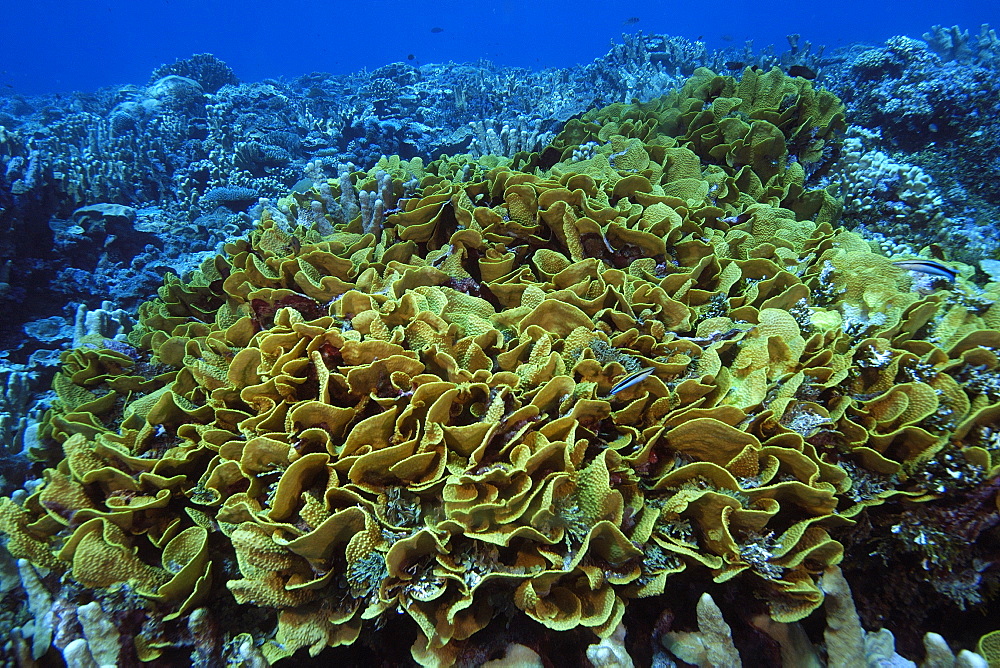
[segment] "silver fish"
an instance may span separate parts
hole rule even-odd
[[[902,269],[912,271],[923,273],[945,279],[950,282],[954,281],[958,275],[957,271],[937,261],[925,259],[915,259],[892,262],[893,265]]]
[[[612,396],[647,379],[655,371],[655,367],[646,367],[642,369],[626,376],[612,387],[608,392],[608,396]]]

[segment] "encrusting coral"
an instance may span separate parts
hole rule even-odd
[[[24,504],[0,501],[0,528],[9,535],[11,552],[95,588],[127,584],[168,619],[185,617],[202,602],[227,591],[236,602],[276,610],[276,624],[261,651],[268,661],[352,643],[399,611],[418,629],[411,655],[422,665],[449,664],[491,620],[523,614],[558,632],[585,626],[604,638],[616,631],[630,599],[659,595],[682,572],[738,585],[763,601],[775,622],[800,621],[823,603],[818,576],[844,556],[832,533],[893,496],[925,501],[949,493],[921,473],[945,450],[964,461],[962,485],[975,485],[998,474],[1000,451],[975,439],[997,425],[997,396],[977,394],[958,378],[970,365],[997,372],[1000,308],[966,309],[964,281],[927,295],[910,291],[910,277],[854,234],[831,227],[841,205],[831,193],[808,188],[807,179],[835,160],[844,117],[837,98],[802,79],[747,69],[739,81],[701,69],[682,90],[645,105],[613,105],[573,121],[542,151],[498,159],[383,160],[369,172],[350,175],[359,192],[378,192],[386,207],[381,229],[365,230],[360,212],[349,222],[332,217],[343,178],[268,207],[255,231],[185,281],[168,276],[157,300],[144,305],[128,341],[68,352],[55,386],[60,398],[42,432],[62,449]],[[647,367],[651,376],[611,394],[618,380]],[[163,649],[146,645],[145,659]]]

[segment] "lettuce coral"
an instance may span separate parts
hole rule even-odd
[[[130,337],[142,357],[85,348],[67,355],[57,386],[61,402],[47,418],[47,435],[62,447],[62,457],[22,505],[0,500],[0,528],[11,536],[11,552],[96,588],[125,583],[179,617],[213,593],[277,611],[263,654],[270,660],[354,642],[392,611],[408,614],[417,632],[412,654],[421,664],[449,663],[495,617],[523,614],[558,632],[585,626],[604,638],[616,631],[630,599],[659,595],[681,573],[722,583],[736,579],[781,623],[803,619],[823,602],[818,576],[843,558],[843,546],[830,535],[895,494],[925,501],[945,492],[917,474],[947,448],[959,449],[979,480],[1000,470],[1000,450],[974,443],[972,436],[996,427],[996,397],[978,397],[958,379],[971,365],[996,370],[1000,312],[994,304],[973,313],[960,304],[961,287],[924,296],[909,291],[909,278],[851,233],[831,227],[840,203],[827,191],[809,189],[805,177],[835,153],[844,116],[837,99],[803,80],[748,70],[739,81],[700,69],[684,89],[646,105],[614,105],[571,122],[545,149],[468,172],[445,158],[429,164],[386,159],[352,184],[361,192],[392,191],[399,197],[379,228],[331,216],[341,185],[335,180],[266,209],[257,229],[184,282],[170,276]],[[649,366],[650,377],[612,396],[608,390],[625,375]],[[298,226],[299,210],[326,220]],[[585,160],[576,148],[596,141]]]

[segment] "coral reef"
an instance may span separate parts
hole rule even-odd
[[[831,171],[831,180],[836,179],[845,202],[842,223],[878,245],[888,255],[913,255],[918,249],[933,245],[946,250],[950,257],[972,264],[1000,254],[1000,240],[991,226],[968,216],[968,212],[955,204],[953,197],[947,197],[931,175],[917,164],[892,159],[885,151],[866,147],[876,143],[859,128],[853,127],[850,135],[845,141],[841,158]]]
[[[486,61],[470,65],[393,63],[372,71],[338,76],[315,73],[287,81],[239,82],[229,66],[205,53],[157,68],[146,83],[60,97],[0,96],[0,291],[0,300],[27,305],[21,322],[56,317],[70,301],[96,307],[103,298],[130,310],[153,294],[166,271],[183,276],[221,246],[249,230],[252,218],[243,212],[263,198],[276,200],[290,189],[308,189],[350,162],[367,170],[385,154],[430,161],[445,152],[511,156],[541,148],[566,121],[595,106],[655,99],[703,66],[736,74],[744,68],[807,67],[849,103],[852,119],[869,127],[875,138],[862,152],[884,152],[892,162],[930,174],[943,205],[944,226],[919,225],[915,250],[931,240],[970,264],[998,253],[988,224],[996,218],[997,180],[961,167],[972,162],[991,173],[997,152],[995,96],[996,39],[985,25],[976,38],[959,29],[933,29],[924,42],[899,40],[880,48],[848,48],[831,52],[790,34],[785,52],[748,44],[713,52],[702,42],[664,35],[628,34],[603,56],[586,65],[535,72],[498,67]],[[0,341],[14,362],[24,364],[38,346],[20,344],[20,322],[0,331]],[[857,229],[886,248],[904,247],[906,239],[875,224]],[[915,128],[935,146],[902,156],[894,142]],[[75,211],[119,205],[135,211],[132,220],[73,215]]]
[[[915,249],[932,242],[940,244],[952,256],[972,263],[982,259],[995,259],[1000,251],[993,225],[1000,212],[1000,163],[996,159],[1000,145],[1000,111],[995,34],[985,25],[977,38],[969,38],[968,31],[937,26],[921,40],[902,36],[890,38],[882,47],[855,46],[837,58],[842,61],[827,67],[829,86],[845,101],[856,137],[862,141],[849,149],[867,160],[860,170],[850,162],[845,162],[843,178],[849,182],[870,181],[880,190],[861,193],[860,199],[871,197],[877,205],[860,216],[866,236],[889,247],[910,243]],[[911,227],[910,234],[902,234],[897,225],[899,214],[917,213],[906,221]],[[921,192],[911,189],[922,181],[926,187]],[[880,163],[886,168],[880,175],[873,172]],[[888,217],[880,220],[877,213],[886,208]],[[898,189],[892,182],[896,167]],[[908,192],[913,201],[901,196]]]
[[[503,665],[642,665],[666,652],[704,665],[857,665],[872,664],[977,665],[964,646],[995,660],[1000,472],[1000,327],[997,234],[1000,43],[992,30],[936,26],[923,36],[828,52],[790,34],[785,53],[746,45],[710,52],[701,41],[635,32],[589,65],[536,72],[477,65],[394,63],[370,72],[241,83],[225,63],[206,53],[156,69],[147,84],[54,98],[0,97],[0,302],[19,304],[2,327],[0,434],[4,471],[0,526],[17,561],[6,564],[5,659],[91,665],[138,662],[258,665],[308,654],[432,664]],[[884,255],[943,259],[960,274],[954,284],[898,270]],[[814,74],[839,97],[775,68]]]
[[[933,189],[933,179],[918,166],[897,163],[882,151],[864,151],[862,141],[856,137],[845,141],[842,169],[837,171],[841,175],[846,219],[878,230],[885,235],[903,236],[903,230],[911,231],[914,226],[928,230],[944,228],[944,213],[941,209],[942,197]]]
[[[827,567],[819,582],[825,594],[823,610],[825,619],[825,657],[820,656],[800,625],[776,622],[766,617],[757,617],[754,622],[758,629],[779,644],[781,652],[781,666],[851,668],[858,666],[896,666],[916,668],[917,664],[896,653],[893,634],[884,628],[874,632],[865,632],[857,613],[849,586],[838,566]],[[700,598],[697,609],[698,632],[664,632],[658,639],[670,653],[686,663],[705,668],[739,668],[744,662],[733,642],[732,631],[712,597],[706,593]],[[919,665],[925,668],[986,668],[988,664],[983,655],[961,649],[957,656],[939,634],[929,632],[923,637],[924,659]]]
[[[730,627],[725,621],[720,610],[710,595],[706,593],[698,600],[697,613],[699,630],[695,632],[667,632],[663,637],[663,643],[669,652],[685,662],[703,668],[739,667],[743,664],[733,641]]]
[[[239,81],[232,69],[226,64],[211,54],[197,54],[169,65],[164,65],[154,70],[148,83],[153,84],[168,76],[180,76],[194,81],[207,93],[215,93],[225,85],[238,85]]]
[[[123,341],[108,337],[113,320],[94,318],[84,345],[65,353],[33,456],[46,463],[41,482],[16,500],[0,499],[0,525],[12,554],[92,592],[68,601],[76,635],[55,636],[57,648],[106,658],[116,641],[129,658],[168,660],[221,645],[196,641],[200,633],[215,634],[199,609],[208,601],[253,620],[226,647],[268,662],[373,642],[393,630],[422,666],[500,658],[517,639],[502,636],[513,621],[559,636],[603,638],[586,652],[611,665],[627,665],[622,621],[630,605],[676,588],[714,586],[779,625],[808,618],[836,588],[825,579],[847,550],[880,538],[887,560],[914,550],[941,567],[957,543],[942,542],[960,525],[984,594],[1000,567],[986,545],[995,523],[1000,450],[996,447],[1000,321],[996,283],[981,292],[964,279],[928,291],[853,232],[833,227],[843,205],[818,183],[837,162],[846,121],[838,97],[801,78],[747,67],[738,79],[698,67],[681,89],[643,104],[610,104],[570,121],[546,146],[505,157],[382,158],[367,172],[342,166],[335,177],[261,203],[256,227],[184,280],[169,274]],[[151,618],[143,633],[107,641],[114,596]],[[722,620],[712,597],[701,597],[699,618]],[[727,650],[699,636],[707,661]],[[639,382],[612,393],[622,377],[646,369]],[[415,85],[399,70],[386,78],[401,88]],[[716,639],[725,635],[721,621],[701,630]],[[933,526],[922,540],[893,540]],[[985,602],[965,595],[968,610]]]
[[[894,37],[887,41],[884,47],[866,50],[852,59],[850,66],[858,85],[845,98],[855,121],[867,127],[879,127],[886,137],[907,148],[921,147],[933,142],[950,142],[966,138],[981,126],[983,115],[995,113],[997,104],[992,93],[997,89],[991,68],[972,62],[951,61],[945,63],[925,42],[905,37]]]

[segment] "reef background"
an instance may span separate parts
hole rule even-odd
[[[922,248],[970,266],[977,272],[965,277],[981,284],[997,280],[1000,240],[1000,41],[989,27],[971,31],[936,26],[920,38],[894,37],[884,43],[823,50],[793,35],[784,50],[756,50],[750,45],[713,50],[701,42],[663,35],[632,34],[588,65],[535,72],[480,63],[415,65],[406,61],[347,75],[308,74],[294,79],[241,83],[227,63],[205,53],[156,68],[146,83],[62,96],[2,96],[0,102],[0,300],[6,316],[0,326],[5,391],[0,406],[4,495],[31,485],[39,470],[26,453],[43,447],[38,424],[57,396],[49,390],[63,353],[95,339],[122,340],[133,329],[138,306],[155,295],[166,274],[188,275],[227,245],[247,236],[272,205],[289,192],[303,194],[358,171],[371,171],[383,155],[430,162],[442,155],[501,156],[539,152],[585,112],[615,103],[646,102],[680,87],[700,67],[738,76],[747,68],[802,67],[817,74],[813,83],[834,92],[847,106],[842,150],[809,179],[843,199],[843,211],[834,224],[857,232],[887,256],[915,256]],[[917,619],[910,627],[892,628],[905,652],[916,659],[924,632],[948,629],[924,626],[926,613],[900,612],[892,593],[907,605],[936,594],[990,616],[997,607],[980,599],[979,583],[955,582],[972,590],[931,592],[900,575],[875,593],[853,590],[867,629],[896,614]],[[7,577],[5,604],[13,627],[23,618],[23,574]],[[691,627],[700,592],[691,592],[687,604],[674,606]],[[846,551],[870,549],[863,521]],[[864,583],[880,577],[858,565],[853,573],[845,564],[849,579]],[[979,635],[959,633],[948,639],[969,648]],[[642,601],[627,617],[640,626]],[[981,634],[991,630],[978,623],[968,626]],[[961,519],[926,518],[946,524]]]

